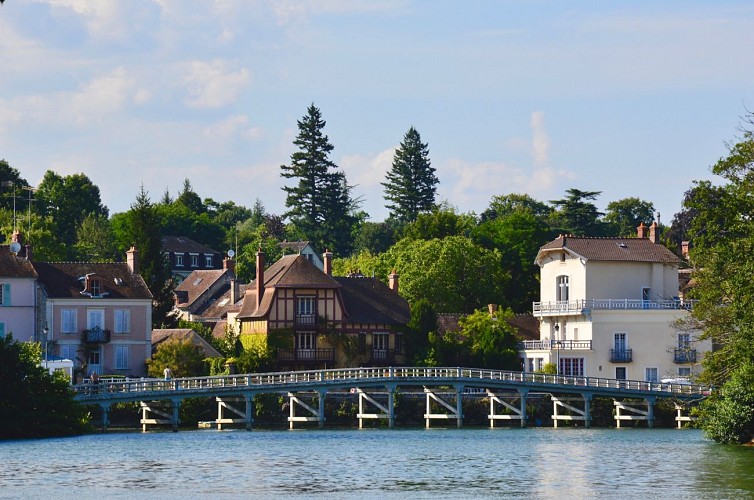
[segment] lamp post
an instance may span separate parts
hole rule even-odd
[[[556,375],[559,375],[559,371],[560,351],[560,345],[559,332],[560,328],[559,324],[555,324],[554,328],[555,332],[556,339],[555,343],[556,343],[557,356],[556,369]]]
[[[46,324],[43,330],[44,337],[45,361],[45,369],[48,369],[48,354],[49,336],[48,338],[49,333],[49,329],[47,325]]]

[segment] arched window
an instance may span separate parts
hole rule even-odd
[[[569,277],[565,275],[557,276],[556,300],[559,302],[567,302],[569,299]]]

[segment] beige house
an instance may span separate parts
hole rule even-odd
[[[259,342],[270,343],[273,336],[279,344],[277,363],[279,369],[289,370],[340,367],[402,364],[404,355],[401,329],[409,320],[409,305],[398,293],[398,276],[393,272],[388,285],[375,278],[360,276],[332,277],[332,253],[326,252],[323,260],[324,270],[319,270],[305,255],[286,255],[265,270],[264,253],[257,253],[256,279],[247,289],[240,309],[237,314],[228,312],[228,323],[235,322],[245,346]]]
[[[540,248],[535,263],[541,267],[541,301],[533,304],[533,313],[540,321],[540,340],[521,342],[520,356],[526,372],[541,370],[545,363],[555,363],[559,374],[567,375],[653,381],[669,378],[692,377],[699,373],[703,353],[710,350],[710,343],[697,341],[698,332],[679,329],[675,321],[688,315],[692,304],[680,299],[678,266],[681,260],[657,241],[657,225],[639,226],[637,238],[598,238],[561,236]]]

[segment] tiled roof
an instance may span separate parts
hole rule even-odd
[[[192,329],[153,329],[151,335],[151,341],[153,352],[160,343],[170,340],[181,340],[179,341],[191,340],[194,345],[198,345],[202,350],[206,357],[224,357],[218,351]]]
[[[226,290],[203,311],[201,312],[200,316],[205,319],[216,318],[224,318],[229,311],[236,311],[240,309],[241,305],[241,300],[244,296],[245,291],[251,285],[245,284],[238,284],[239,293],[235,304],[231,304],[230,299],[231,294],[229,283]]]
[[[193,253],[214,254],[218,254],[221,253],[203,244],[197,242],[189,238],[180,236],[164,236],[162,239],[162,248],[163,252]]]
[[[197,299],[201,298],[208,289],[219,280],[226,278],[226,282],[231,278],[224,275],[231,273],[226,269],[214,269],[212,270],[194,270],[181,284],[176,287],[175,292],[181,291],[188,292],[188,296],[189,300],[186,306],[191,306]]]
[[[24,258],[18,256],[10,251],[9,245],[0,245],[0,278],[36,278],[37,274],[31,262]]]
[[[407,324],[410,317],[410,309],[407,301],[397,293],[392,290],[383,282],[376,278],[364,277],[336,277],[335,280],[342,285],[341,292],[348,321],[352,323]]]
[[[336,288],[340,287],[337,281],[323,272],[313,264],[306,257],[299,255],[289,255],[282,257],[267,269],[264,272],[265,289],[270,287],[321,288]]]
[[[646,238],[600,238],[568,236],[562,235],[541,247],[536,260],[540,261],[547,252],[562,249],[566,249],[587,260],[604,261],[647,262],[678,264],[681,260],[663,245],[655,243]]]
[[[132,274],[127,263],[90,263],[74,262],[52,263],[33,262],[32,263],[49,298],[80,298],[84,297],[81,293],[84,288],[82,278],[89,274],[95,274],[102,279],[102,290],[106,298],[113,299],[151,299],[152,295],[141,276],[137,274]]]

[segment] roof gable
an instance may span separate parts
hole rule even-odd
[[[677,265],[681,260],[663,245],[654,243],[646,238],[603,238],[566,236],[562,235],[541,247],[536,258],[536,263],[541,265],[544,258],[548,253],[564,250],[587,260],[604,261],[639,262],[673,264]]]

